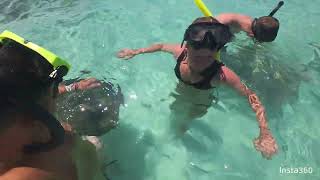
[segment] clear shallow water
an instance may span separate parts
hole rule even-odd
[[[119,161],[108,169],[109,175],[113,180],[134,179],[156,180],[161,179],[256,179],[313,180],[320,179],[319,130],[320,124],[318,119],[320,102],[319,79],[319,68],[310,68],[302,73],[301,66],[316,60],[314,49],[309,43],[320,43],[319,26],[318,19],[320,15],[318,8],[320,4],[319,0],[307,3],[296,0],[288,1],[276,15],[282,24],[277,39],[274,43],[253,48],[252,43],[241,35],[227,49],[226,64],[233,68],[261,97],[267,109],[270,127],[279,144],[279,154],[270,161],[264,160],[258,152],[253,148],[252,139],[259,135],[255,118],[245,99],[239,97],[233,92],[224,88],[218,88],[221,107],[212,107],[205,116],[191,123],[190,130],[181,138],[173,138],[173,133],[169,131],[171,115],[169,106],[175,99],[169,94],[174,92],[177,81],[173,72],[174,62],[170,55],[159,53],[137,56],[131,61],[120,61],[114,55],[119,49],[127,47],[132,48],[144,47],[156,42],[180,42],[186,26],[196,17],[202,15],[191,1],[163,0],[112,1],[94,0],[1,0],[0,5],[0,30],[8,29],[44,46],[69,60],[74,66],[68,78],[79,76],[91,76],[116,82],[120,84],[125,95],[126,105],[120,109],[120,127],[103,137],[106,146],[106,153],[110,161],[115,159]],[[249,1],[204,1],[214,13],[229,12],[237,12],[257,16],[267,15],[277,2],[269,0]],[[279,167],[313,167],[313,174],[279,174]],[[291,83],[282,83],[274,78],[278,71],[284,79],[289,79]],[[90,70],[90,75],[81,75],[80,70]],[[303,82],[309,75],[314,75],[311,81]],[[259,71],[255,74],[250,73],[257,67]],[[275,103],[281,96],[283,101]]]

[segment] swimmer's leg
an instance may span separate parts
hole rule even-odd
[[[171,122],[171,129],[175,132],[178,137],[183,136],[185,132],[189,129],[189,125],[191,124],[192,120],[199,118],[206,114],[209,107],[208,106],[192,104],[190,103],[178,103],[178,101],[174,101],[170,106],[171,112],[170,124]]]

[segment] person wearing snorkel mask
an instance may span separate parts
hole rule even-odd
[[[21,179],[44,180],[52,180],[105,179],[100,171],[95,148],[92,144],[87,141],[83,141],[62,126],[54,116],[56,109],[56,98],[58,94],[58,87],[63,78],[68,72],[69,68],[69,64],[52,53],[35,44],[25,40],[17,35],[8,31],[4,31],[0,36],[0,81],[1,85],[0,92],[0,179],[8,180]]]
[[[123,49],[118,52],[118,58],[128,59],[133,57],[138,54],[162,51],[170,53],[175,57],[177,63],[174,69],[176,75],[179,80],[177,88],[184,87],[188,93],[178,92],[188,97],[186,98],[190,100],[191,107],[200,109],[203,108],[202,112],[190,112],[191,115],[195,117],[204,115],[214,99],[212,97],[212,90],[215,86],[226,84],[248,98],[249,103],[256,114],[256,116],[260,130],[260,135],[254,142],[256,149],[261,152],[264,157],[269,158],[278,151],[277,145],[275,140],[272,136],[271,132],[268,127],[267,121],[264,108],[256,94],[242,83],[239,77],[230,69],[221,62],[213,58],[213,54],[217,53],[227,43],[231,41],[233,36],[229,29],[229,27],[220,23],[212,17],[200,17],[193,21],[193,23],[186,29],[183,41],[181,45],[177,44],[156,44],[146,48],[136,49]],[[181,104],[181,108],[186,109],[187,105],[185,104]]]
[[[250,16],[242,15],[243,14],[227,13],[220,14],[214,17],[221,23],[229,26],[229,27],[233,33],[237,33],[241,31],[244,31],[250,37],[254,38],[256,41],[261,42],[270,42],[274,41],[277,36],[280,24],[280,22],[274,16],[273,18],[274,15],[280,8],[284,3],[283,1],[280,1],[277,7],[273,9],[271,13],[267,16],[264,16],[257,18],[252,19]]]

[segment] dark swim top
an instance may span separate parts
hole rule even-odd
[[[174,69],[177,78],[186,84],[190,85],[197,89],[206,90],[213,88],[213,87],[210,83],[214,76],[216,76],[220,70],[223,65],[224,67],[224,64],[223,63],[216,60],[213,60],[213,63],[202,71],[200,74],[204,77],[203,78],[201,81],[195,83],[191,83],[184,81],[181,77],[180,67],[181,63],[187,56],[187,52],[185,49],[179,56],[177,60],[177,63]]]

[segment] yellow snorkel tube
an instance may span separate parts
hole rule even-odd
[[[212,13],[210,11],[202,1],[203,0],[194,0],[195,3],[200,10],[204,15],[205,16],[212,16],[213,17]]]
[[[203,2],[202,0],[194,0],[195,3],[200,10],[203,14],[205,16],[212,16],[213,18],[213,15]],[[220,61],[220,52],[216,53],[213,55],[216,60]]]
[[[7,30],[6,30],[0,34],[0,42],[1,42],[5,39],[10,39],[32,50],[36,52],[49,62],[53,67],[54,69],[58,69],[60,67],[66,67],[67,71],[68,69],[68,72],[71,67],[71,65],[66,61],[62,59],[53,53],[39,46],[38,45],[26,40],[19,36]]]

